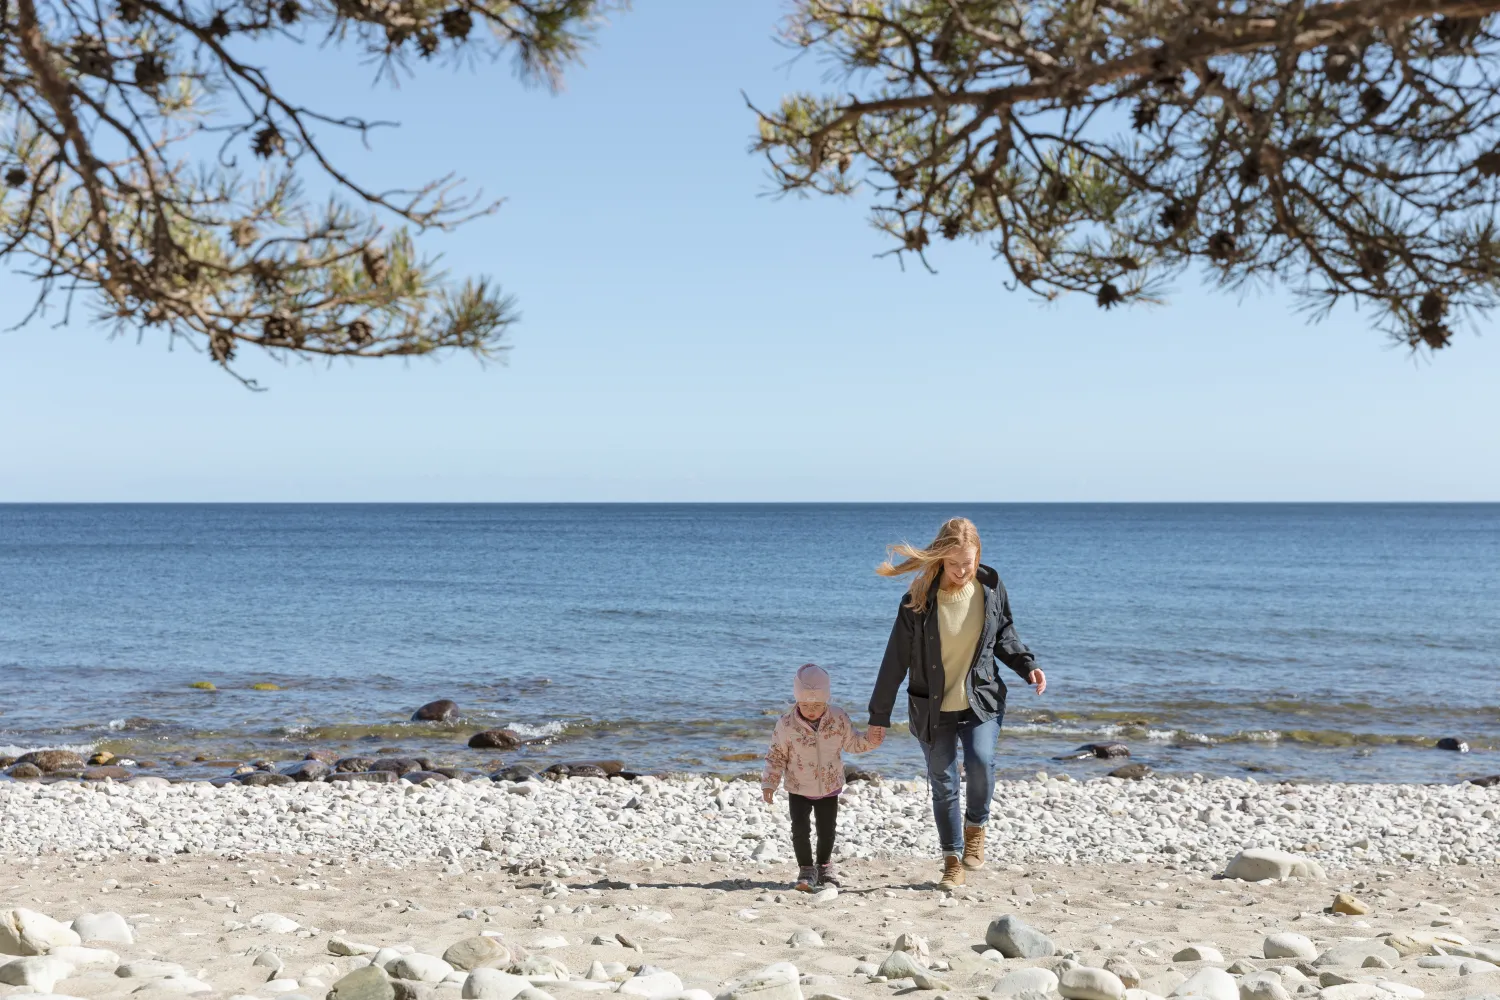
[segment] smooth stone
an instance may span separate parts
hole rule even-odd
[[[185,975],[185,969],[179,964],[154,959],[142,959],[123,963],[115,969],[115,976],[123,978],[158,979]]]
[[[1238,992],[1240,1000],[1290,1000],[1290,996],[1280,977],[1273,972],[1265,971],[1242,977],[1238,984]]]
[[[1107,776],[1127,780],[1138,781],[1149,777],[1152,773],[1152,769],[1148,764],[1141,762],[1133,762],[1109,771]]]
[[[338,937],[332,937],[327,944],[327,949],[330,954],[337,956],[349,957],[373,955],[379,950],[377,946],[354,942]]]
[[[436,988],[433,984],[401,979],[392,979],[390,982],[395,994],[395,1000],[435,1000],[436,994]]]
[[[1024,992],[1031,991],[1049,995],[1057,990],[1059,983],[1058,977],[1050,970],[1043,968],[1027,968],[1016,970],[998,978],[988,991],[992,996],[1005,997],[1014,997]]]
[[[12,986],[29,988],[40,993],[51,993],[57,982],[71,977],[75,970],[72,964],[62,959],[49,955],[16,958],[0,965],[0,983]]]
[[[1425,993],[1421,990],[1403,983],[1387,980],[1377,980],[1374,984],[1382,990],[1405,1000],[1423,1000]]]
[[[551,994],[532,986],[528,986],[517,994],[516,1000],[553,1000]]]
[[[815,931],[809,928],[799,928],[793,932],[787,942],[788,946],[795,948],[822,948],[824,944],[822,937]]]
[[[388,976],[380,966],[373,964],[354,970],[335,981],[326,1000],[395,1000],[395,990]]]
[[[314,759],[308,759],[296,763],[284,769],[281,773],[291,778],[296,782],[311,782],[320,781],[326,778],[331,774],[333,769],[328,763]]]
[[[1444,944],[1443,949],[1450,955],[1476,959],[1494,964],[1500,965],[1500,948],[1467,945],[1467,942],[1451,946]]]
[[[928,960],[931,946],[926,938],[909,932],[905,932],[897,937],[893,947],[897,951],[903,951],[918,958],[918,960],[924,962]]]
[[[1106,960],[1103,967],[1117,976],[1128,990],[1140,987],[1141,975],[1131,962],[1122,957],[1116,956]]]
[[[1259,971],[1258,967],[1254,965],[1249,961],[1241,959],[1233,962],[1227,967],[1226,971],[1235,976],[1241,976],[1253,974]]]
[[[1166,997],[1182,983],[1186,981],[1186,975],[1175,970],[1169,970],[1153,975],[1143,980],[1140,989]]]
[[[1300,877],[1321,880],[1326,879],[1326,874],[1316,861],[1287,852],[1265,848],[1249,848],[1242,851],[1231,860],[1225,870],[1224,877],[1253,882],[1272,880],[1284,880],[1291,877]]]
[[[557,959],[544,955],[538,955],[526,958],[514,969],[518,975],[532,979],[542,979],[566,981],[570,979],[570,975],[566,965]]]
[[[1263,956],[1268,959],[1287,958],[1303,960],[1310,960],[1317,957],[1318,951],[1313,942],[1304,935],[1293,932],[1277,932],[1264,938],[1262,949]]]
[[[55,749],[28,752],[16,759],[15,763],[20,765],[31,764],[46,774],[61,771],[82,771],[88,766],[83,758],[75,752]]]
[[[1436,749],[1461,753],[1468,753],[1470,748],[1466,741],[1458,738],[1449,737],[1439,738],[1435,746]]]
[[[1466,976],[1496,972],[1500,972],[1500,965],[1476,959],[1464,959],[1459,967],[1459,976]]]
[[[1326,971],[1319,975],[1318,980],[1319,987],[1327,987],[1355,983],[1361,981],[1345,977],[1336,972]]]
[[[1377,955],[1394,963],[1401,957],[1394,949],[1376,939],[1341,942],[1327,949],[1313,961],[1313,965],[1319,967],[1327,966],[1357,968],[1362,967],[1365,959],[1371,955]]]
[[[423,705],[416,710],[411,717],[411,721],[429,721],[446,723],[456,721],[459,716],[459,707],[454,701],[447,699],[440,699]]]
[[[81,945],[82,939],[72,929],[47,915],[29,909],[17,907],[0,912],[0,954],[23,956],[41,956],[58,947]]]
[[[1337,893],[1331,905],[1331,910],[1336,913],[1340,913],[1348,915],[1362,915],[1370,913],[1370,907],[1367,903],[1348,893]]]
[[[1436,970],[1456,970],[1465,962],[1474,960],[1446,955],[1421,956],[1416,963],[1418,968]]]
[[[1166,1000],[1166,998],[1141,988],[1127,988],[1125,995],[1125,1000]],[[1039,995],[1044,1000],[1049,1000],[1045,995]]]
[[[134,992],[154,991],[164,994],[187,995],[213,992],[213,988],[210,984],[193,977],[185,976],[176,976],[150,981],[137,988]]]
[[[277,934],[290,934],[301,928],[299,923],[280,914],[272,912],[265,912],[252,917],[248,922],[250,927]]]
[[[511,750],[521,746],[524,741],[517,733],[507,728],[497,730],[489,730],[476,733],[470,738],[467,745],[471,748],[480,749],[492,749]]]
[[[926,975],[927,971],[911,954],[905,951],[897,950],[891,953],[878,968],[877,975],[891,981],[913,978],[917,975]]]
[[[1124,1000],[1125,987],[1118,977],[1104,969],[1074,965],[1065,968],[1060,972],[1058,991],[1062,996],[1071,1000]]]
[[[1393,963],[1382,956],[1376,955],[1370,955],[1363,961],[1361,968],[1394,969]]]
[[[1206,998],[1206,1000],[1239,1000],[1239,991],[1238,984],[1234,977],[1224,970],[1213,967],[1205,967],[1197,971],[1173,991],[1172,996],[1183,997],[1190,996]]]
[[[1221,952],[1215,947],[1205,944],[1191,944],[1175,952],[1172,960],[1183,962],[1206,962],[1223,964],[1225,960]]]
[[[659,971],[645,975],[638,974],[620,985],[618,992],[622,994],[652,998],[672,996],[681,992],[683,988],[682,982],[675,974],[665,971]]]
[[[1364,983],[1349,983],[1326,987],[1320,990],[1318,994],[1320,1000],[1383,1000],[1387,1000],[1391,995],[1373,985]]]
[[[481,968],[471,972],[462,987],[461,993],[463,1000],[514,1000],[520,991],[531,986],[529,980],[492,968]]]
[[[442,959],[456,969],[471,971],[480,968],[497,967],[510,964],[512,958],[509,951],[504,944],[492,937],[480,935],[463,939],[450,946],[443,954]]]
[[[63,946],[49,951],[49,957],[54,957],[70,963],[76,970],[85,971],[101,970],[112,973],[120,963],[120,955],[107,949],[79,946]]]
[[[442,959],[435,956],[417,953],[399,957],[387,965],[385,970],[392,978],[429,983],[436,983],[441,981],[454,971],[454,967]]]
[[[800,976],[795,966],[790,963],[776,963],[732,984],[723,992],[719,994],[717,1000],[804,1000],[800,984]]]
[[[263,991],[271,993],[288,993],[297,991],[300,987],[299,981],[295,979],[273,978],[260,987]]]
[[[991,922],[987,929],[985,939],[988,946],[994,948],[1007,958],[1041,958],[1050,957],[1056,953],[1056,948],[1051,939],[1016,916],[1007,914]]]
[[[111,911],[95,913],[82,913],[72,921],[71,928],[84,942],[93,941],[132,945],[135,941],[132,929],[121,914]]]

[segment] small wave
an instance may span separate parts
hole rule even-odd
[[[1231,738],[1232,741],[1257,742],[1277,742],[1281,740],[1283,734],[1274,730],[1261,730],[1257,731],[1243,731],[1235,733]]]
[[[504,728],[509,728],[524,739],[548,739],[562,734],[568,726],[559,720],[539,725],[532,725],[524,723],[512,723]]]
[[[62,744],[30,745],[26,746],[11,744],[7,745],[0,745],[0,756],[17,757],[27,753],[46,750],[62,750],[84,755],[93,753],[96,748],[94,744]]]

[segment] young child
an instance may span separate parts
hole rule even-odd
[[[762,777],[764,802],[772,803],[776,787],[783,782],[789,795],[793,845],[799,867],[796,890],[809,891],[820,885],[840,885],[837,869],[830,859],[835,838],[839,797],[844,785],[843,749],[853,753],[868,752],[883,743],[883,731],[863,735],[856,730],[846,712],[830,703],[831,683],[828,672],[812,663],[798,669],[793,686],[796,705],[777,720]],[[816,866],[810,839],[811,819],[815,814],[817,827]]]

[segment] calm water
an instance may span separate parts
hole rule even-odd
[[[1500,505],[955,505],[751,506],[0,506],[0,752],[45,745],[98,746],[156,759],[299,755],[310,746],[423,751],[463,766],[489,760],[464,747],[473,730],[503,725],[553,740],[505,759],[538,762],[612,756],[640,769],[739,771],[754,768],[797,665],[811,659],[832,668],[836,699],[860,720],[902,587],[872,574],[888,541],[927,541],[946,515],[972,516],[986,540],[985,557],[1007,580],[1020,633],[1036,652],[1052,686],[1043,698],[1013,683],[1000,762],[1006,774],[1062,769],[1080,777],[1108,769],[1104,762],[1052,763],[1050,757],[1102,736],[1127,741],[1135,757],[1168,771],[1324,780],[1446,781],[1500,770]],[[916,743],[899,734],[866,761],[902,777],[920,770]],[[443,696],[459,702],[466,720],[454,728],[404,722],[419,704]],[[1431,748],[1444,735],[1465,738],[1474,751],[1464,756]]]

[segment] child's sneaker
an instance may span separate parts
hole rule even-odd
[[[823,886],[832,886],[836,888],[842,888],[842,880],[835,863],[831,862],[818,866],[817,873],[818,885]]]
[[[812,866],[800,867],[797,880],[794,889],[801,892],[813,892],[818,886],[818,869]]]

